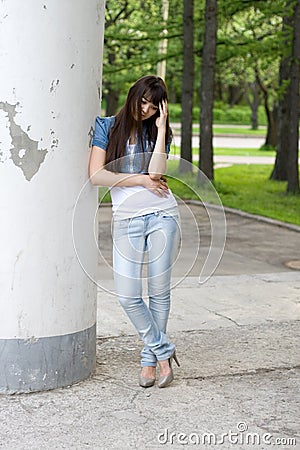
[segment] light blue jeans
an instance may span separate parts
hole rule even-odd
[[[172,265],[178,253],[180,240],[180,224],[177,209],[172,209],[172,215],[166,211],[160,211],[128,219],[114,220],[113,244],[113,258],[115,287],[119,302],[124,309],[145,344],[141,354],[141,366],[156,366],[158,360],[168,359],[174,353],[175,345],[167,340],[166,331],[170,308],[170,286]],[[146,263],[148,271],[147,276],[149,307],[142,299],[144,268]]]

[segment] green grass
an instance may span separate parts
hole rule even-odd
[[[268,165],[236,165],[226,168],[220,168],[215,170],[215,178],[214,185],[223,205],[229,207],[264,216],[282,221],[300,225],[300,195],[286,195],[286,182],[278,182],[269,179],[272,167]],[[184,199],[199,199],[196,192],[198,191],[202,200],[215,203],[215,200],[210,188],[208,193],[204,193],[204,200],[203,197],[203,188],[198,188],[195,181],[195,175],[177,176],[177,169],[178,163],[175,161],[170,161],[169,180],[169,184],[174,194]]]
[[[220,198],[223,205],[229,207],[247,212],[298,225],[300,226],[300,195],[286,195],[286,182],[278,182],[269,179],[272,168],[272,165],[235,165],[225,168],[215,169],[215,179],[212,185],[210,182],[207,186],[197,186],[195,174],[178,175],[178,161],[168,161],[168,183],[174,194],[178,197],[185,200],[190,199],[200,200],[210,203],[219,203]],[[99,188],[99,200],[100,200],[108,188]],[[102,201],[107,202],[112,201],[108,192]]]
[[[290,195],[286,194],[286,182],[280,182],[269,179],[273,167],[266,165],[237,165],[227,168],[215,169],[215,186],[224,205],[251,213],[261,215],[286,222],[300,225],[300,195]]]

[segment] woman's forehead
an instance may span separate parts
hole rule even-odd
[[[143,98],[154,105],[157,106],[164,98],[165,97],[163,92],[159,90],[157,90],[151,91],[149,90],[144,93]]]
[[[153,104],[155,103],[152,103],[152,99],[150,98],[146,95],[144,95],[143,98],[144,99],[153,106],[155,106],[157,106]]]

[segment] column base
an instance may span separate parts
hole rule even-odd
[[[82,331],[66,335],[27,339],[0,339],[0,394],[6,394],[27,393],[31,392],[49,390],[70,385],[83,380],[90,376],[95,367],[96,359],[96,324],[91,327]]]

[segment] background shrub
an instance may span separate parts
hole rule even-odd
[[[251,109],[247,106],[237,105],[230,108],[226,105],[218,102],[213,111],[213,119],[215,124],[234,124],[251,126]],[[169,104],[170,118],[171,122],[181,122],[181,104]],[[258,121],[259,125],[267,125],[266,115],[265,114],[264,107],[260,106],[258,110]],[[193,119],[194,123],[198,124],[199,120],[199,116],[200,112],[199,107],[193,107]]]

